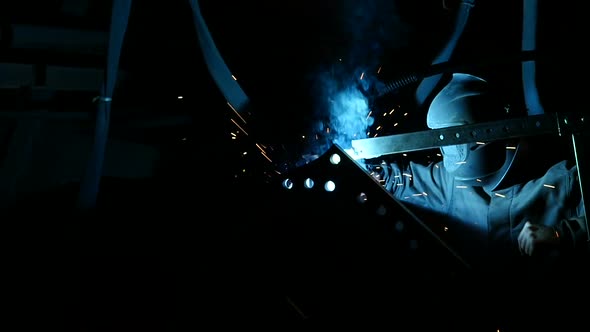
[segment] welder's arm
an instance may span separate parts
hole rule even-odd
[[[582,250],[589,251],[588,226],[585,213],[585,206],[584,201],[581,196],[581,191],[577,190],[581,187],[577,186],[579,180],[573,181],[576,185],[573,193],[569,195],[577,202],[576,210],[571,218],[568,218],[561,221],[556,225],[555,229],[560,238],[560,244],[563,250],[575,251],[578,252]]]
[[[581,216],[576,218],[566,219],[562,220],[555,228],[556,231],[559,238],[559,242],[561,247],[566,250],[572,250],[579,249],[587,245],[587,227],[585,217]]]
[[[518,243],[521,253],[528,255],[532,255],[536,248],[543,247],[552,246],[564,253],[588,251],[588,232],[585,214],[584,202],[579,189],[576,168],[569,169],[571,188],[569,195],[570,199],[566,205],[571,207],[573,201],[575,207],[571,213],[570,217],[565,218],[557,222],[553,227],[539,224],[534,221],[526,222],[518,237]]]
[[[518,237],[518,243],[521,253],[531,256],[538,248],[543,247],[552,246],[559,249],[564,253],[578,252],[587,248],[587,228],[584,216],[567,219],[563,219],[554,227],[547,226],[540,224],[534,224],[527,220]]]
[[[441,211],[447,206],[452,192],[453,184],[449,178],[439,165],[435,164],[425,165],[419,163],[415,163],[410,161],[407,165],[395,163],[382,164],[383,172],[382,180],[385,189],[395,197],[405,202],[426,208],[433,211]]]

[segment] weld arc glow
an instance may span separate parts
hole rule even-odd
[[[329,106],[330,122],[336,132],[332,142],[346,149],[350,148],[352,139],[366,138],[368,129],[374,123],[374,118],[368,115],[370,111],[368,101],[360,91],[355,87],[349,86],[335,93]]]
[[[326,24],[333,25],[332,34],[336,34],[341,42],[333,47],[337,57],[326,67],[320,65],[310,77],[311,95],[315,98],[314,109],[315,117],[309,128],[311,132],[306,135],[305,148],[302,152],[302,159],[296,164],[303,165],[323,154],[335,143],[345,150],[351,149],[352,140],[367,138],[376,119],[370,111],[371,102],[365,95],[383,85],[378,76],[380,72],[385,49],[391,49],[407,43],[407,26],[399,17],[396,2],[388,0],[371,0],[367,1],[341,0],[331,13],[331,21]]]
[[[327,72],[319,75],[316,84],[316,89],[319,99],[316,113],[318,120],[312,125],[310,137],[314,138],[307,142],[306,155],[318,156],[322,155],[331,147],[336,144],[345,150],[350,149],[352,140],[366,138],[369,129],[375,121],[370,111],[369,101],[360,89],[364,89],[359,84],[359,76],[344,78],[340,75],[336,75],[332,72]],[[370,75],[365,75],[361,82],[370,80]]]

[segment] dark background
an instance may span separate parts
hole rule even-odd
[[[516,327],[521,318],[518,304],[528,300],[493,292],[496,278],[469,280],[442,291],[430,277],[422,284],[402,276],[395,287],[383,287],[383,297],[359,296],[367,284],[376,293],[389,277],[416,274],[383,252],[373,257],[373,265],[353,260],[355,269],[347,275],[339,263],[334,271],[318,262],[319,255],[337,261],[350,254],[349,243],[332,240],[329,230],[336,226],[321,224],[321,219],[296,211],[299,201],[281,201],[275,192],[276,172],[286,160],[299,157],[301,138],[317,115],[317,73],[334,68],[352,76],[358,67],[383,68],[380,78],[385,81],[425,68],[445,42],[451,30],[458,1],[280,1],[201,1],[202,11],[222,55],[253,103],[246,114],[249,135],[231,140],[234,116],[210,76],[200,54],[188,1],[134,1],[120,67],[129,73],[129,80],[116,91],[118,103],[113,108],[113,127],[117,127],[116,114],[186,116],[189,120],[179,126],[155,126],[141,131],[113,130],[114,137],[157,146],[162,154],[153,177],[143,179],[103,178],[97,211],[87,215],[71,209],[77,193],[78,181],[26,197],[5,213],[10,260],[15,264],[9,285],[20,323],[78,331],[170,331],[206,328],[271,326],[277,330],[305,324],[339,323],[370,318],[397,327],[405,324],[451,326],[486,331]],[[474,71],[502,90],[514,110],[523,109],[519,61],[495,62],[519,56],[522,1],[478,1],[453,59],[457,63],[475,63]],[[573,4],[540,3],[539,28],[539,86],[546,111],[579,111],[584,93],[583,63],[578,59],[583,42],[582,14]],[[110,1],[87,1],[85,15],[67,15],[61,10],[67,1],[5,1],[0,7],[1,23],[109,30]],[[101,68],[105,63],[102,54],[76,54],[60,51],[29,51],[0,47],[3,62],[49,63]],[[408,131],[424,129],[425,113],[412,105],[412,86],[389,101],[412,111],[400,130]],[[84,94],[65,95],[49,103],[54,110],[94,109]],[[256,142],[272,148],[273,163],[269,163],[257,152]],[[454,312],[448,301],[461,292],[471,293]],[[501,300],[509,314],[489,307],[488,300]],[[382,276],[377,282],[357,270],[363,267]],[[342,219],[351,222],[345,207],[336,206]],[[318,282],[312,277],[314,269],[329,276]],[[353,238],[355,229],[340,230],[345,238]],[[525,282],[508,278],[510,285]],[[443,263],[437,272],[449,272]],[[416,321],[407,315],[417,313]],[[560,317],[550,323],[563,323]]]

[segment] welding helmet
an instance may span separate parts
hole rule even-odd
[[[435,97],[429,107],[427,115],[427,126],[432,129],[436,129],[506,119],[506,112],[502,103],[489,89],[488,83],[483,79],[473,75],[461,73],[454,73],[449,81]],[[440,148],[443,158],[444,169],[453,175],[456,181],[463,181],[466,185],[485,186],[492,190],[499,184],[506,174],[515,157],[517,146],[516,142],[505,140],[498,140],[490,142],[474,142],[465,144],[446,146]]]

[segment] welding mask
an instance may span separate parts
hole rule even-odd
[[[427,126],[432,129],[437,129],[483,122],[500,120],[506,118],[506,113],[500,100],[489,91],[487,82],[480,78],[469,74],[455,73],[449,82],[434,98],[429,108],[427,116]],[[453,175],[456,181],[463,181],[466,185],[485,186],[493,190],[505,176],[515,156],[517,147],[515,143],[506,140],[488,142],[480,142],[440,147],[445,170]]]

